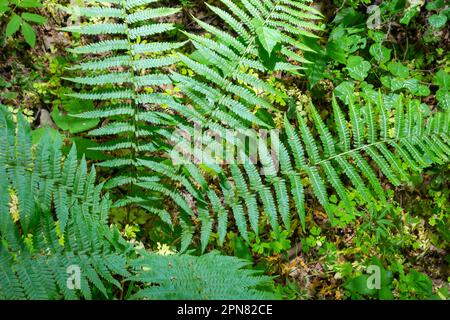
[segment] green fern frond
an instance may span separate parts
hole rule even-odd
[[[419,104],[407,101],[406,108],[401,101],[394,108],[396,121],[388,121],[385,105],[364,103],[364,101],[353,101],[349,102],[348,119],[334,98],[332,104],[334,115],[334,128],[329,127],[320,116],[314,106],[310,106],[313,121],[310,126],[304,117],[297,113],[296,125],[285,116],[284,133],[274,140],[278,145],[276,154],[281,170],[275,169],[275,163],[262,141],[257,142],[259,161],[256,165],[247,159],[243,164],[231,163],[215,170],[220,178],[220,190],[214,192],[203,183],[200,189],[209,195],[207,200],[197,193],[190,192],[198,205],[206,201],[211,203],[211,209],[217,222],[218,237],[223,239],[230,216],[234,218],[234,224],[243,238],[247,241],[249,225],[257,235],[261,217],[265,217],[273,230],[277,230],[280,220],[289,230],[293,211],[297,211],[302,227],[306,229],[306,218],[305,205],[306,197],[312,194],[324,208],[333,226],[335,214],[329,200],[330,196],[333,192],[343,202],[345,210],[351,213],[355,211],[347,190],[348,180],[366,202],[369,207],[375,198],[386,202],[385,188],[380,181],[380,172],[394,185],[398,185],[408,180],[410,172],[418,172],[434,163],[448,163],[450,147],[449,130],[450,124],[448,112],[438,113],[428,117],[422,114]],[[204,159],[203,165],[211,166],[215,159]],[[377,125],[386,120],[385,127]],[[233,145],[234,140],[226,140]],[[405,169],[405,164],[409,165],[409,169]],[[202,235],[202,244],[206,241]]]
[[[187,77],[174,73],[173,78],[184,93],[188,96],[198,95],[199,99],[208,99],[214,111],[209,113],[203,124],[207,126],[213,123],[222,123],[231,127],[250,127],[252,122],[266,128],[271,126],[253,114],[256,106],[272,111],[276,109],[261,93],[274,95],[280,99],[287,99],[286,94],[277,89],[269,83],[249,74],[247,68],[252,68],[261,72],[261,76],[267,75],[273,70],[281,70],[295,73],[299,68],[298,63],[305,59],[298,59],[294,62],[289,60],[305,48],[310,49],[305,45],[297,45],[298,35],[314,35],[309,30],[321,30],[315,23],[301,20],[294,22],[289,15],[282,13],[288,10],[298,13],[298,17],[305,11],[304,19],[319,18],[318,12],[306,10],[307,6],[296,6],[294,1],[285,2],[272,0],[262,1],[236,1],[220,0],[226,9],[210,5],[207,6],[228,25],[231,31],[229,33],[195,19],[198,24],[207,32],[213,35],[212,39],[186,33],[197,50],[194,55],[188,56],[179,54],[180,60],[194,72],[197,77]],[[278,53],[288,61],[277,61],[271,70],[260,61],[258,51],[264,42],[264,31],[279,34],[277,41],[281,48]],[[193,99],[194,107],[200,111],[202,107]],[[292,52],[291,56],[284,56],[285,52]]]
[[[170,300],[189,299],[201,300],[246,299],[267,299],[272,297],[269,293],[256,289],[270,281],[270,277],[256,275],[254,270],[244,268],[250,263],[237,258],[220,256],[214,252],[198,257],[186,255],[178,255],[160,256],[153,254],[147,254],[133,263],[137,275],[129,279],[140,284],[143,288],[133,295],[134,299]]]
[[[172,81],[167,74],[167,68],[179,60],[169,51],[182,47],[186,42],[168,42],[150,41],[175,28],[172,23],[161,23],[159,19],[175,14],[180,11],[180,8],[168,8],[155,5],[156,0],[129,0],[125,1],[95,1],[83,8],[68,8],[72,14],[96,19],[82,25],[63,28],[63,31],[80,33],[84,35],[103,35],[101,42],[89,43],[71,50],[76,53],[86,55],[87,60],[71,68],[77,75],[65,79],[83,85],[83,91],[69,94],[73,98],[97,101],[99,105],[96,110],[82,113],[73,116],[86,119],[99,118],[107,118],[107,125],[90,131],[89,135],[93,137],[104,137],[109,142],[96,148],[114,157],[97,165],[111,168],[128,167],[131,175],[128,179],[119,179],[107,185],[127,187],[132,191],[137,186],[140,164],[137,160],[139,155],[168,148],[165,129],[153,130],[150,126],[156,124],[169,127],[175,123],[172,117],[163,115],[158,109],[172,100],[162,94],[164,86],[171,85]],[[159,192],[167,193],[167,188],[160,184]],[[178,196],[178,203],[183,203]],[[127,199],[133,199],[133,194]],[[120,72],[115,68],[121,68]]]

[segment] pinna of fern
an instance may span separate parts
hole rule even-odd
[[[285,116],[283,134],[271,137],[276,140],[276,159],[279,163],[279,171],[266,143],[258,143],[259,164],[248,162],[243,164],[233,163],[218,166],[210,163],[182,164],[188,177],[195,182],[204,197],[196,198],[200,222],[200,240],[204,251],[214,228],[218,231],[220,244],[224,241],[228,228],[229,216],[234,217],[234,224],[243,238],[248,241],[248,228],[258,235],[262,216],[275,231],[281,223],[289,230],[294,212],[298,215],[302,228],[306,229],[306,196],[312,194],[322,205],[331,223],[335,223],[333,209],[329,202],[330,192],[334,192],[347,212],[354,212],[355,206],[348,196],[348,189],[353,188],[363,197],[369,207],[374,199],[386,201],[385,188],[381,185],[380,174],[384,175],[395,187],[409,179],[411,172],[420,172],[429,165],[448,163],[450,155],[450,115],[448,111],[425,116],[417,100],[398,99],[393,108],[389,109],[384,103],[381,92],[375,102],[368,100],[359,102],[350,100],[348,110],[344,113],[334,97],[332,103],[334,127],[327,126],[313,105],[309,108],[313,124],[309,125],[307,119],[298,113],[293,120]],[[211,171],[218,180],[220,188],[213,188],[206,182],[210,180]],[[207,167],[210,173],[201,169]]]
[[[160,41],[163,34],[174,29],[173,24],[162,22],[165,18],[178,12],[180,8],[169,8],[158,6],[155,0],[90,1],[88,7],[71,7],[66,10],[76,15],[95,19],[95,22],[90,22],[80,25],[63,28],[63,31],[78,33],[99,39],[70,50],[75,53],[86,56],[85,61],[71,68],[81,75],[66,79],[83,85],[84,91],[69,95],[80,99],[95,100],[98,104],[97,110],[72,115],[81,118],[105,118],[104,126],[89,132],[91,136],[108,141],[95,148],[109,155],[110,159],[102,162],[97,165],[114,169],[121,173],[106,183],[106,188],[121,187],[126,188],[128,195],[115,205],[124,205],[128,203],[138,203],[153,213],[158,214],[164,221],[170,221],[170,215],[162,209],[153,206],[155,201],[144,200],[137,185],[138,178],[152,176],[152,181],[158,185],[158,190],[148,191],[148,198],[155,198],[160,200],[161,190],[167,189],[162,183],[158,182],[157,173],[142,168],[138,159],[148,157],[168,147],[166,141],[171,129],[178,122],[164,107],[173,99],[164,93],[164,88],[171,87],[172,81],[167,75],[168,71],[177,59],[171,52],[185,43]]]

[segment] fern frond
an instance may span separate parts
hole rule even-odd
[[[94,42],[72,49],[75,53],[87,55],[85,61],[70,68],[80,75],[64,78],[83,85],[83,91],[69,94],[69,96],[79,99],[92,100],[99,104],[98,109],[72,116],[88,119],[103,117],[107,120],[107,124],[88,133],[93,137],[104,137],[109,141],[94,149],[100,150],[114,157],[98,165],[111,168],[127,167],[132,175],[125,179],[117,179],[107,186],[135,187],[139,181],[138,172],[143,169],[137,160],[139,155],[155,152],[168,147],[166,137],[170,133],[163,126],[173,126],[175,122],[173,117],[164,115],[156,109],[172,100],[160,93],[165,86],[172,85],[172,81],[165,70],[179,60],[169,51],[182,47],[186,42],[170,42],[150,41],[162,34],[174,29],[174,24],[158,22],[163,18],[177,13],[181,9],[152,6],[157,0],[137,0],[111,1],[95,1],[84,8],[68,8],[72,14],[96,19],[81,25],[63,28],[62,31],[79,33],[86,35],[109,35],[106,39],[99,42]],[[171,194],[168,189],[160,185],[153,191]],[[178,203],[186,206],[179,195],[175,196]],[[162,129],[154,130],[151,126],[155,124],[161,125]],[[100,22],[97,18],[109,18]],[[134,199],[134,194],[126,200]],[[115,5],[109,7],[108,3]]]
[[[244,268],[249,263],[237,258],[220,256],[215,253],[210,253],[199,257],[184,255],[160,256],[153,254],[146,254],[133,264],[137,275],[129,279],[142,285],[143,289],[134,294],[133,299],[162,299],[166,300],[191,299],[205,299],[209,300],[236,299],[268,299],[272,295],[256,288],[268,282],[270,278],[256,275],[254,270]]]
[[[222,238],[225,233],[229,215],[233,216],[235,225],[244,240],[248,238],[248,220],[253,231],[258,232],[261,216],[264,216],[271,228],[276,231],[280,219],[286,228],[290,228],[292,207],[297,211],[302,227],[306,229],[305,199],[311,193],[323,207],[331,223],[335,224],[334,213],[329,200],[330,194],[334,192],[343,202],[345,210],[351,213],[356,209],[348,194],[347,179],[369,207],[375,198],[386,202],[385,188],[380,181],[380,172],[395,186],[407,181],[410,175],[404,168],[404,163],[410,164],[410,170],[418,172],[434,163],[447,163],[449,158],[450,140],[448,135],[450,123],[447,113],[437,113],[430,117],[424,116],[418,104],[412,103],[407,107],[399,104],[396,108],[398,121],[386,121],[386,127],[380,130],[379,122],[385,120],[382,109],[387,107],[383,104],[370,105],[361,101],[349,101],[348,120],[334,98],[332,104],[334,112],[334,131],[323,121],[314,106],[310,106],[313,122],[310,126],[303,116],[297,115],[296,128],[286,116],[284,123],[284,133],[274,140],[278,145],[276,154],[281,170],[277,170],[265,144],[261,140],[257,142],[259,161],[257,166],[247,159],[242,165],[231,163],[222,168],[217,168],[223,200],[221,202],[215,192],[209,191],[208,198],[218,223],[217,229]],[[194,194],[194,199],[199,203],[206,200]],[[209,159],[202,164],[210,166],[213,160]],[[208,190],[203,181],[202,189]],[[232,144],[235,140],[226,140]],[[397,134],[399,126],[401,134]]]
[[[273,94],[282,100],[288,97],[268,83],[248,73],[247,68],[254,68],[261,72],[263,76],[271,71],[258,60],[258,51],[261,41],[261,30],[266,30],[280,34],[279,40],[281,47],[279,54],[283,54],[289,50],[293,55],[297,54],[289,48],[297,51],[308,47],[302,44],[292,49],[292,45],[302,29],[301,35],[312,35],[305,29],[316,30],[320,29],[313,23],[299,20],[293,24],[290,16],[281,12],[286,9],[296,12],[303,12],[306,6],[295,7],[291,2],[285,3],[270,0],[263,3],[256,1],[239,1],[239,3],[227,0],[220,0],[227,9],[209,5],[207,6],[231,28],[229,33],[196,19],[197,23],[207,32],[212,34],[215,38],[211,39],[191,34],[187,34],[196,48],[196,55],[187,56],[179,55],[181,61],[194,71],[196,78],[185,77],[175,74],[173,78],[184,93],[191,97],[192,93],[199,93],[201,99],[207,95],[214,108],[214,112],[209,113],[204,126],[211,125],[211,122],[222,123],[232,127],[240,126],[249,127],[252,122],[264,127],[271,127],[263,120],[253,115],[255,106],[272,111],[276,110],[272,104],[267,101],[264,95]],[[273,69],[294,72],[300,67],[289,62],[277,62]],[[223,113],[223,107],[231,108],[233,114],[232,118]],[[316,17],[320,18],[315,11],[308,11],[304,18]],[[194,108],[201,110],[194,99]],[[209,89],[205,90],[201,84],[207,84]],[[216,91],[213,98],[210,94],[212,90]],[[233,105],[225,102],[236,101]],[[291,43],[285,39],[292,39]],[[297,59],[297,63],[303,59]]]
[[[106,224],[105,213],[108,213],[111,202],[107,195],[101,196],[101,186],[95,186],[95,173],[91,170],[88,174],[84,158],[79,164],[75,146],[73,146],[63,163],[61,152],[62,143],[57,139],[53,141],[48,132],[41,139],[32,156],[31,133],[28,123],[19,115],[14,139],[5,139],[0,154],[0,172],[5,172],[8,166],[4,160],[6,154],[11,156],[10,160],[19,160],[14,165],[13,174],[2,176],[6,197],[0,197],[0,214],[2,221],[0,234],[0,298],[7,299],[76,299],[80,297],[92,298],[89,286],[93,284],[107,297],[107,292],[103,281],[119,284],[111,274],[106,275],[107,262],[102,262],[102,267],[98,265],[98,258],[94,259],[98,254],[123,256],[123,253],[114,249],[114,245],[105,238],[105,233],[112,232]],[[67,267],[76,264],[87,277],[82,282],[81,292],[72,290],[67,287]],[[8,136],[7,130],[10,126],[8,112],[1,106],[0,111],[0,131]],[[9,207],[11,190],[14,190],[14,197],[17,197],[19,216],[18,220],[14,219]],[[119,268],[126,271],[126,262],[124,258]],[[26,243],[26,238],[31,234],[33,241]],[[32,179],[26,178],[32,171]],[[22,186],[17,188],[19,182]],[[34,211],[28,211],[32,207]]]

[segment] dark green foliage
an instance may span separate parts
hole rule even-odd
[[[99,104],[95,110],[71,115],[86,120],[103,118],[107,120],[103,127],[90,131],[89,135],[102,141],[101,145],[92,149],[110,154],[111,159],[97,164],[120,172],[105,184],[106,188],[120,187],[126,189],[127,196],[116,206],[136,203],[167,220],[168,213],[154,206],[154,202],[142,198],[142,193],[137,188],[138,182],[153,174],[153,181],[158,187],[153,190],[153,199],[161,199],[160,194],[164,194],[166,187],[158,183],[157,173],[142,169],[140,159],[156,153],[168,147],[166,140],[171,128],[176,122],[172,114],[165,112],[164,106],[174,99],[164,92],[164,88],[171,86],[172,82],[167,73],[171,66],[178,60],[171,51],[182,46],[182,42],[169,42],[159,41],[164,33],[175,29],[171,23],[159,23],[158,20],[178,12],[179,8],[166,8],[154,5],[156,1],[142,0],[112,1],[94,1],[86,7],[71,7],[66,10],[76,15],[96,19],[94,23],[68,27],[62,30],[89,36],[102,36],[102,41],[93,41],[85,45],[74,48],[72,52],[87,55],[85,61],[71,68],[81,76],[66,79],[85,86],[85,91],[69,95],[78,99],[93,100]]]

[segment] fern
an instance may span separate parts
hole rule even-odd
[[[293,73],[297,73],[303,63],[311,63],[301,57],[300,52],[311,49],[297,40],[300,34],[316,37],[311,31],[321,30],[313,21],[321,18],[321,14],[301,1],[281,0],[273,0],[257,1],[251,0],[237,1],[221,0],[226,10],[207,4],[208,7],[228,25],[230,32],[224,31],[195,18],[195,20],[204,31],[213,35],[212,39],[194,34],[187,34],[196,51],[191,55],[177,54],[180,60],[195,73],[195,78],[174,72],[171,77],[191,101],[198,115],[177,106],[171,106],[189,119],[207,127],[213,123],[240,128],[247,128],[254,124],[264,127],[270,127],[269,123],[253,111],[262,108],[271,111],[277,110],[263,95],[272,94],[282,99],[288,99],[286,94],[261,78],[274,71]],[[262,58],[270,55],[270,62],[277,61],[272,67]],[[248,69],[254,69],[257,73],[251,74]],[[293,14],[299,19],[291,19]]]
[[[264,109],[269,112],[278,111],[267,98],[267,94],[273,95],[284,101],[290,97],[264,79],[274,71],[279,72],[298,73],[302,63],[311,63],[301,57],[301,51],[311,49],[298,41],[300,35],[316,37],[312,32],[320,29],[313,21],[322,18],[320,13],[299,1],[235,1],[222,0],[226,10],[211,5],[207,6],[229,26],[229,32],[221,30],[197,19],[195,20],[204,31],[211,34],[213,39],[195,34],[185,33],[196,50],[192,55],[178,54],[179,61],[193,71],[194,76],[189,76],[174,72],[170,76],[185,96],[184,104],[175,99],[166,101],[168,106],[188,122],[178,121],[177,128],[193,137],[193,131],[189,124],[194,122],[204,129],[219,131],[231,128],[244,130],[256,125],[266,129],[272,127],[257,109]],[[196,207],[202,213],[198,215],[202,231],[201,241],[203,251],[208,241],[213,225],[210,204],[219,216],[220,240],[224,240],[228,218],[224,205],[231,208],[240,231],[246,238],[247,223],[243,216],[245,205],[235,203],[236,193],[227,181],[227,176],[219,166],[211,165],[211,169],[219,174],[220,186],[223,199],[217,198],[215,191],[202,188],[201,192],[191,192],[192,186],[198,183],[204,186],[202,174],[195,166],[189,166],[187,170],[195,179],[186,181],[182,172],[172,169],[170,175],[160,172],[164,176],[181,183],[183,187],[196,199]],[[259,182],[255,180],[251,187],[260,189],[255,193],[244,192],[247,206],[257,211],[257,195],[262,199],[273,227],[277,226],[277,216],[275,199],[268,188],[258,188]],[[190,242],[193,235],[192,212],[185,200],[175,193],[164,191],[182,210],[183,226],[187,227],[183,234],[182,251]],[[286,198],[280,200],[283,211],[283,220],[287,222],[288,210]],[[169,137],[173,143],[187,143],[176,132]],[[258,229],[258,217],[252,214],[250,221],[255,231]],[[155,170],[155,162],[137,161],[151,170]],[[280,197],[286,188],[283,181],[277,184]],[[146,183],[142,187],[155,191],[155,185]],[[299,19],[294,21],[288,14],[295,14]],[[257,170],[247,166],[247,170]],[[251,69],[257,72],[252,74]]]
[[[119,84],[115,91],[78,93],[77,98],[132,101],[131,105],[122,101],[97,112],[84,113],[85,118],[100,116],[114,119],[107,126],[92,131],[92,135],[102,136],[116,134],[133,136],[105,144],[100,149],[107,151],[130,149],[130,156],[105,161],[101,165],[113,168],[129,166],[136,169],[131,175],[115,177],[107,183],[110,187],[131,184],[147,190],[119,201],[119,205],[137,203],[173,226],[169,213],[149,200],[169,198],[179,209],[179,222],[182,227],[181,249],[185,251],[194,238],[195,229],[200,229],[201,250],[205,251],[214,228],[218,232],[219,242],[223,243],[232,217],[240,234],[247,241],[249,228],[258,235],[263,220],[274,230],[282,223],[287,230],[291,227],[292,213],[296,212],[303,228],[306,228],[306,202],[312,193],[328,214],[330,222],[334,224],[334,214],[329,203],[330,192],[335,192],[348,212],[355,210],[347,194],[348,184],[370,203],[375,198],[386,201],[385,191],[380,182],[380,172],[395,186],[409,179],[409,170],[418,172],[434,163],[448,162],[448,112],[425,118],[415,101],[399,101],[392,111],[382,103],[381,93],[378,101],[350,101],[344,113],[334,99],[331,105],[334,115],[334,126],[325,123],[313,105],[310,109],[312,122],[298,114],[292,120],[285,112],[281,136],[269,137],[278,146],[276,157],[280,167],[279,172],[265,143],[260,141],[256,145],[260,159],[258,164],[251,163],[245,153],[239,155],[244,161],[244,165],[217,163],[216,154],[204,155],[194,163],[178,165],[167,160],[146,157],[146,153],[165,150],[174,158],[182,155],[168,143],[188,147],[193,143],[186,136],[195,137],[195,122],[202,130],[209,129],[235,147],[242,149],[240,142],[225,133],[230,128],[238,131],[254,128],[274,128],[266,118],[283,111],[266,97],[270,94],[284,101],[291,99],[266,79],[274,70],[295,74],[306,62],[301,52],[313,50],[297,39],[315,36],[314,32],[321,29],[313,22],[321,18],[321,14],[300,1],[283,0],[243,1],[220,0],[226,9],[208,5],[210,9],[228,25],[228,32],[196,19],[196,21],[212,38],[190,33],[185,33],[196,50],[190,55],[180,53],[170,57],[131,60],[125,55],[118,55],[80,64],[81,71],[117,67],[128,69],[113,77],[102,75],[73,78],[76,82],[93,85]],[[100,53],[107,49],[135,53],[148,51],[146,44],[129,43],[135,35],[150,34],[155,30],[164,30],[169,26],[158,24],[138,25],[127,40],[115,39],[82,47],[80,52]],[[158,92],[143,95],[136,87],[161,85],[167,81],[180,88],[184,96],[175,98]],[[174,64],[187,66],[193,74],[188,76],[175,72],[169,74],[135,74],[143,68]],[[81,30],[119,34],[124,32],[117,23],[109,23]],[[136,113],[140,105],[162,105],[171,111],[164,113],[150,107],[148,111]],[[145,15],[127,7],[125,14],[132,14],[133,18],[122,17],[126,24]],[[211,150],[222,147],[211,137],[203,136],[203,146],[209,145]],[[129,75],[133,75],[132,88],[122,87]],[[137,127],[137,123],[144,123],[155,128]],[[174,48],[163,41],[160,46]],[[175,127],[184,134],[172,133]],[[117,19],[116,12],[107,11]]]
[[[93,287],[107,298],[108,294],[104,283],[109,283],[121,289],[121,285],[112,275],[129,276],[126,266],[126,248],[130,247],[119,235],[117,230],[111,229],[106,224],[111,203],[108,195],[102,195],[102,185],[95,185],[95,170],[88,171],[85,159],[78,163],[74,145],[63,164],[60,139],[52,141],[48,133],[32,151],[30,127],[22,115],[18,117],[17,129],[10,115],[5,108],[0,108],[0,133],[2,137],[0,148],[0,243],[0,299],[76,299],[81,296],[88,299],[93,298]],[[67,286],[67,268],[73,264],[81,269],[81,291],[70,290]],[[55,220],[53,208],[57,219]]]
[[[345,210],[351,213],[356,209],[348,197],[347,188],[354,188],[366,201],[368,206],[376,199],[387,202],[384,188],[379,180],[381,173],[395,186],[407,181],[411,172],[419,172],[430,165],[448,163],[449,159],[449,132],[450,116],[449,112],[437,113],[428,117],[424,116],[417,101],[400,99],[393,109],[389,109],[384,105],[381,93],[376,104],[370,101],[350,101],[349,105],[348,120],[334,97],[332,103],[335,125],[328,127],[312,104],[310,107],[313,124],[309,125],[307,120],[298,113],[296,119],[290,119],[285,116],[283,133],[278,137],[272,137],[277,145],[276,154],[281,169],[277,172],[266,145],[259,140],[258,148],[259,164],[254,164],[250,161],[242,165],[234,164],[226,164],[220,167],[212,165],[208,162],[200,164],[209,168],[219,179],[220,190],[214,191],[199,178],[201,170],[196,172],[190,164],[188,171],[196,174],[188,174],[200,187],[200,195],[195,206],[210,211],[209,221],[202,221],[202,234],[206,228],[209,234],[213,226],[210,222],[211,218],[217,221],[216,226],[220,242],[224,241],[227,230],[228,219],[223,217],[233,216],[237,229],[244,239],[248,241],[248,227],[258,234],[262,215],[274,231],[281,221],[285,228],[289,229],[293,211],[297,214],[304,230],[306,226],[305,203],[309,194],[313,194],[328,215],[330,222],[334,224],[334,214],[329,202],[330,192],[334,192],[343,203]],[[202,248],[206,247],[208,238],[201,236]],[[231,139],[226,143],[233,143]]]

